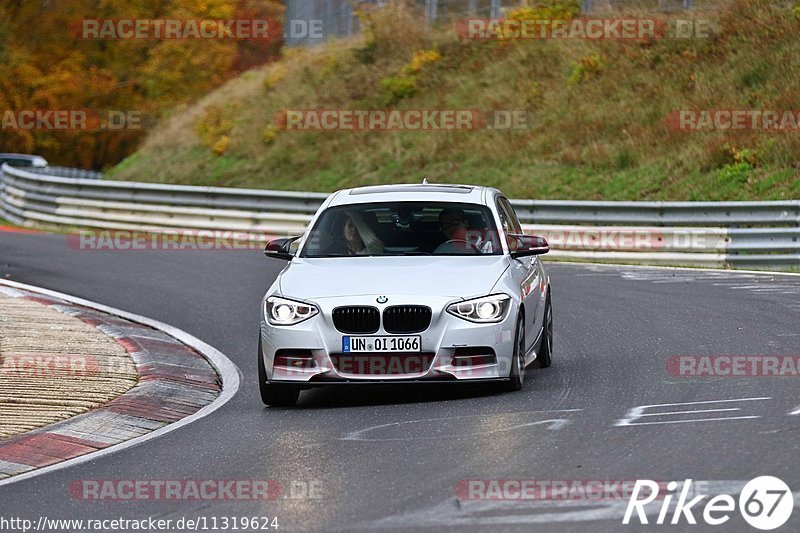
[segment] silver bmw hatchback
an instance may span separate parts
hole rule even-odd
[[[546,240],[525,234],[510,203],[498,189],[477,186],[424,184],[373,186],[336,191],[323,202],[303,236],[273,240],[267,244],[265,255],[288,262],[262,300],[258,363],[261,398],[266,405],[294,405],[303,389],[321,385],[355,383],[496,382],[501,390],[521,390],[527,366],[535,361],[540,368],[550,366],[553,346],[553,324],[550,281],[539,256],[550,251]]]

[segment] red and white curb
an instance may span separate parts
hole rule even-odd
[[[125,449],[170,432],[210,414],[231,399],[240,387],[239,369],[220,352],[196,338],[171,326],[151,319],[57,292],[7,280],[0,280],[0,291],[14,297],[28,298],[76,317],[95,326],[123,346],[134,361],[140,376],[139,382],[126,393],[94,410],[24,434],[0,440],[0,486],[67,467]]]
[[[11,226],[0,225],[0,232],[11,233],[35,234],[44,233],[38,230]]]

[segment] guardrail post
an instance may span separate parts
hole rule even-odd
[[[353,20],[354,16],[352,6],[348,3],[344,3],[343,7],[345,30],[345,34],[348,36],[353,35]]]
[[[500,0],[491,0],[490,14],[490,18],[494,19],[499,18],[500,14]]]
[[[436,21],[437,15],[437,8],[438,8],[437,4],[438,0],[426,0],[426,19],[428,24],[432,24]]]
[[[336,34],[338,29],[338,21],[334,21],[333,10],[333,5],[332,0],[324,0],[322,17],[323,23],[323,35],[327,36]],[[306,21],[310,24],[312,21]]]
[[[799,228],[800,228],[800,200],[798,200],[794,202],[795,206],[795,226]]]

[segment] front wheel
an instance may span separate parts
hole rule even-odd
[[[552,362],[553,340],[553,323],[551,298],[548,292],[546,303],[544,318],[543,332],[541,342],[539,349],[539,353],[536,360],[538,368],[546,368],[551,366]]]
[[[525,336],[523,315],[520,315],[517,320],[514,351],[512,356],[511,365],[511,369],[509,375],[509,381],[503,382],[502,385],[503,390],[510,391],[518,391],[522,389],[525,375]]]
[[[260,394],[262,402],[268,406],[291,406],[295,405],[299,397],[300,389],[294,385],[269,383],[267,378],[261,346],[261,341],[259,338],[258,361],[258,374]]]

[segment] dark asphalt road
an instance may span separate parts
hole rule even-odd
[[[137,447],[84,464],[0,488],[0,517],[61,518],[279,517],[280,530],[434,529],[580,531],[637,531],[643,526],[621,526],[625,502],[457,502],[455,488],[461,480],[500,479],[574,480],[703,480],[711,491],[739,490],[744,481],[762,475],[780,476],[794,491],[800,491],[800,465],[797,460],[800,415],[789,415],[800,406],[798,377],[692,378],[670,376],[665,367],[669,356],[691,354],[800,354],[800,277],[549,264],[554,289],[555,351],[553,368],[529,371],[523,392],[502,394],[480,387],[383,387],[327,388],[304,392],[297,408],[263,408],[255,382],[259,299],[283,265],[254,252],[110,252],[71,250],[64,236],[0,233],[0,276],[64,292],[167,322],[218,348],[242,370],[243,386],[234,399],[209,417]],[[80,479],[213,479],[276,479],[296,497],[303,483],[313,483],[323,498],[288,498],[270,502],[84,501],[70,497],[68,485]],[[616,426],[634,406],[737,400],[650,408],[643,413],[709,410],[713,412],[642,417],[639,426]],[[755,531],[736,512],[724,527],[682,526],[681,530]],[[800,509],[780,531],[800,531]]]

